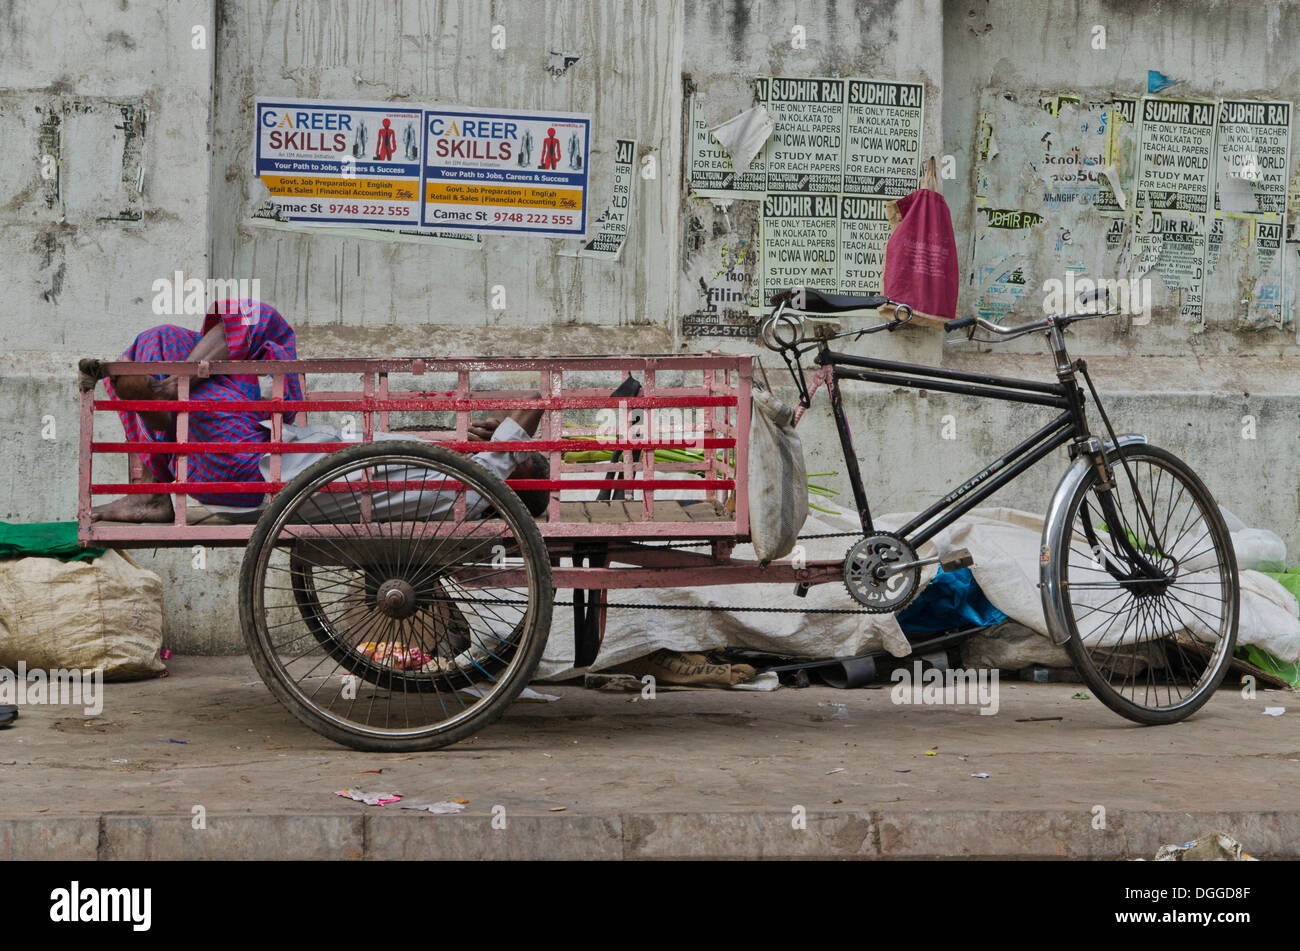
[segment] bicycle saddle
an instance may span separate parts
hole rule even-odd
[[[856,296],[825,293],[809,287],[798,286],[776,292],[770,301],[774,306],[784,300],[797,310],[808,313],[819,314],[830,314],[856,310],[874,310],[889,302],[887,297],[878,295],[872,296]]]

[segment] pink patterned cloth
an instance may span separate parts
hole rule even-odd
[[[252,300],[225,300],[216,302],[206,316],[201,333],[172,325],[158,326],[140,333],[121,359],[142,362],[184,362],[205,332],[222,322],[231,360],[296,360],[294,332],[281,315],[271,306]],[[271,416],[267,412],[190,412],[188,440],[196,442],[269,442],[269,431],[259,423]],[[202,453],[188,455],[187,482],[262,482],[258,464],[262,452],[224,454]],[[244,401],[261,399],[257,375],[241,374],[192,379],[190,399],[214,401]],[[149,428],[135,411],[121,411],[120,415],[128,441],[167,442],[177,438],[174,425],[166,431]],[[170,453],[141,454],[147,478],[155,482],[175,481],[175,455]],[[263,494],[193,493],[200,503],[255,506],[262,502]],[[285,399],[302,399],[301,378],[296,374],[286,377]],[[110,398],[117,398],[109,381],[105,381]],[[295,414],[285,413],[284,422],[292,422]]]

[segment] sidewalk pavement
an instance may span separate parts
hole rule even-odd
[[[0,859],[393,859],[926,858],[1151,858],[1161,844],[1185,842],[1217,827],[1233,835],[1257,858],[1300,858],[1300,703],[1292,692],[1262,691],[1252,700],[1225,688],[1191,721],[1145,729],[1116,716],[1094,699],[1074,699],[1080,685],[1002,682],[998,714],[982,717],[977,707],[894,705],[889,690],[782,689],[773,693],[660,688],[655,698],[538,684],[559,702],[517,702],[499,723],[449,750],[409,755],[360,753],[335,745],[304,727],[276,703],[243,657],[172,657],[169,678],[106,686],[102,715],[87,718],[79,707],[27,706],[0,739]],[[469,799],[464,813],[446,816],[354,802],[333,794],[346,787],[398,791],[413,799]],[[1264,706],[1287,706],[1282,717],[1262,716]],[[840,702],[849,719],[831,719]]]

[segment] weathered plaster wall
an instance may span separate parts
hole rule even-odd
[[[188,276],[251,277],[299,330],[302,354],[640,352],[678,350],[680,318],[700,307],[699,280],[735,260],[752,241],[753,205],[722,209],[684,195],[682,153],[686,90],[704,93],[710,119],[719,122],[750,106],[748,80],[755,75],[864,75],[926,84],[925,154],[954,154],[959,177],[944,183],[962,250],[969,239],[971,152],[980,97],[985,90],[1140,89],[1149,66],[1187,80],[1186,95],[1238,94],[1298,100],[1293,14],[1285,4],[1154,3],[1138,18],[1122,3],[905,0],[630,2],[591,0],[368,2],[276,0],[19,4],[0,2],[0,271],[8,290],[0,306],[0,397],[5,409],[0,518],[71,518],[75,503],[75,357],[117,354],[136,331],[162,320],[150,311],[151,283],[180,269]],[[654,179],[638,179],[629,240],[618,264],[557,256],[558,240],[488,237],[483,251],[372,241],[323,233],[308,236],[251,227],[251,108],[254,95],[461,103],[593,113],[593,202],[604,203],[614,138],[633,137],[657,165]],[[1079,333],[1119,427],[1140,430],[1194,462],[1225,504],[1251,523],[1273,527],[1300,553],[1294,462],[1300,405],[1290,364],[1295,335],[1217,330],[1198,341],[1160,314],[1146,329],[1098,328]],[[863,385],[848,400],[876,512],[916,510],[1038,424],[1022,408]],[[146,557],[166,579],[168,644],[181,652],[241,649],[231,606],[241,550],[218,549],[198,572],[185,551]],[[913,328],[853,344],[854,350],[1045,378],[1051,366],[1036,340],[993,352],[945,343],[939,331]],[[811,472],[842,469],[825,402],[819,402],[801,424]],[[1001,497],[1004,503],[1042,511],[1061,467],[1042,465]],[[39,175],[54,113],[61,118],[57,187]],[[576,51],[581,59],[560,77],[543,69],[551,49]],[[145,116],[142,152],[129,148],[124,105]],[[1089,28],[1108,23],[1109,58],[1088,50]],[[753,349],[753,343],[707,337],[686,342],[691,348]],[[209,54],[191,49],[192,27],[207,24]],[[1245,415],[1257,417],[1257,440],[1239,438]],[[57,438],[40,438],[44,415],[55,416]],[[506,50],[490,46],[495,24],[506,27]],[[795,24],[806,29],[807,49],[789,45]],[[497,285],[507,292],[504,310],[490,307]],[[942,439],[947,416],[955,422],[955,439]]]
[[[672,279],[678,220],[681,3],[646,0],[615,4],[597,0],[545,0],[541,2],[405,2],[360,4],[340,0],[312,3],[248,0],[220,3],[220,48],[215,115],[213,197],[222,214],[214,216],[211,239],[214,272],[260,279],[263,298],[274,302],[298,330],[304,356],[383,354],[406,352],[481,353],[609,352],[669,349],[676,286]],[[488,236],[481,251],[330,236],[326,230],[303,236],[251,227],[245,221],[255,199],[252,174],[252,101],[257,95],[352,100],[411,101],[590,113],[593,118],[591,199],[594,214],[609,200],[615,139],[634,138],[642,155],[655,157],[656,178],[637,180],[629,239],[617,264],[560,256],[555,252],[572,242],[516,236]],[[559,77],[545,69],[549,51],[577,51],[579,60]],[[492,48],[494,26],[504,27],[505,50]],[[506,308],[492,307],[495,287],[504,288]]]
[[[945,150],[956,158],[957,179],[944,184],[964,262],[968,264],[973,227],[973,179],[978,165],[975,146],[982,103],[1007,93],[1019,98],[1022,116],[1038,125],[995,129],[1001,153],[990,164],[995,170],[995,189],[1009,194],[1039,190],[1041,172],[1028,169],[1038,137],[1053,125],[1047,115],[1032,116],[1039,96],[1072,93],[1086,99],[1146,95],[1148,68],[1180,81],[1157,95],[1178,98],[1300,99],[1300,49],[1293,40],[1300,29],[1300,6],[1280,0],[1246,4],[1209,0],[1133,4],[1103,0],[1041,0],[1024,3],[948,0],[944,5],[944,48],[946,71],[944,106]],[[1296,329],[1243,330],[1236,327],[1252,284],[1244,254],[1209,274],[1205,292],[1206,331],[1198,334],[1176,315],[1177,291],[1166,286],[1159,268],[1152,272],[1155,317],[1149,325],[1129,328],[1126,321],[1109,321],[1077,330],[1078,351],[1118,356],[1229,357],[1277,358],[1297,353]],[[1031,287],[1021,300],[1018,314],[1042,313],[1041,281],[1065,276],[1056,246],[1061,224],[1072,231],[1072,242],[1080,248],[1101,235],[1108,220],[1094,210],[1082,214],[1062,213],[1034,230],[1040,247],[1032,260]],[[1287,178],[1295,173],[1300,124],[1293,122],[1292,165]],[[1028,338],[1003,349],[1033,352],[1038,341]],[[974,307],[975,294],[964,284],[962,307]],[[1283,249],[1295,274],[1296,244]],[[1104,29],[1105,49],[1093,48],[1097,29]],[[1226,240],[1225,255],[1232,253],[1233,240]]]

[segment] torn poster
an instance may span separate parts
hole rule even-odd
[[[687,169],[691,191],[699,197],[761,200],[765,189],[765,162],[761,152],[742,176],[736,174],[730,154],[713,138],[709,123],[704,114],[704,100],[698,93],[691,97],[689,107],[689,148]]]
[[[1225,100],[1219,103],[1217,133],[1217,189],[1215,208],[1228,213],[1266,214],[1280,216],[1285,213],[1291,133],[1291,103]]]
[[[771,118],[764,106],[760,104],[734,117],[711,130],[712,137],[725,149],[732,159],[733,167],[738,176],[744,176],[764,147],[774,128]]]
[[[1137,116],[1138,99],[1117,97],[1106,106],[1100,117],[1100,126],[1105,138],[1102,159],[1102,173],[1095,205],[1098,211],[1109,214],[1118,214],[1126,212],[1139,150]]]
[[[611,203],[595,222],[597,229],[596,235],[579,248],[561,250],[559,254],[611,261],[618,260],[629,230],[636,154],[636,141],[619,139],[616,143]]]

